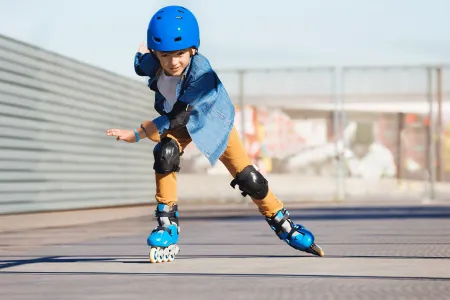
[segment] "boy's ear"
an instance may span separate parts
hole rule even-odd
[[[191,50],[191,54],[190,52],[191,56],[192,56],[196,55],[198,51],[195,47],[193,47],[189,50]]]

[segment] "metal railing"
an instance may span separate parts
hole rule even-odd
[[[127,145],[115,142],[104,133],[107,128],[116,127],[134,128],[143,120],[155,116],[152,106],[152,96],[145,84],[120,76],[5,37],[0,37],[0,213],[77,208],[145,202],[152,202],[154,191],[152,164],[153,157],[151,145]]]

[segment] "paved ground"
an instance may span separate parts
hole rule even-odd
[[[326,257],[320,258],[296,251],[279,241],[252,205],[240,208],[220,209],[214,213],[206,212],[182,211],[180,253],[174,263],[150,264],[147,258],[146,235],[156,223],[150,216],[139,217],[98,223],[42,229],[26,229],[0,232],[0,299],[10,300],[23,299],[259,299],[450,299],[450,205],[408,205],[401,203],[386,205],[365,204],[334,206],[330,204],[290,206],[292,216],[316,233],[317,241],[325,250]]]

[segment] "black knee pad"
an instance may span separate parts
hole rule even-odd
[[[256,170],[253,166],[249,165],[250,166],[245,167],[242,171],[237,174],[235,178],[230,184],[234,189],[236,185],[239,185],[239,189],[241,190],[244,197],[248,195],[253,198],[259,200],[263,199],[267,196],[268,192],[268,182],[259,171]]]
[[[179,166],[181,153],[177,142],[169,137],[165,137],[155,146],[153,151],[154,159],[154,169],[157,173],[161,174],[165,174],[173,172],[177,172],[180,170]]]

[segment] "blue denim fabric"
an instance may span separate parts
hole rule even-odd
[[[190,118],[186,127],[193,141],[197,147],[206,157],[213,166],[226,149],[230,133],[234,123],[235,111],[234,107],[222,83],[210,65],[209,61],[202,55],[197,54],[191,57],[190,62],[183,75],[177,87],[176,93],[178,101],[189,104],[190,114]],[[160,134],[169,128],[169,118],[164,114],[163,107],[163,103],[165,99],[162,94],[158,91],[156,82],[161,69],[159,61],[152,53],[143,54],[137,53],[135,57],[134,65],[136,73],[140,76],[149,76],[148,86],[155,92],[155,100],[154,107],[161,115],[153,120],[158,129]]]

